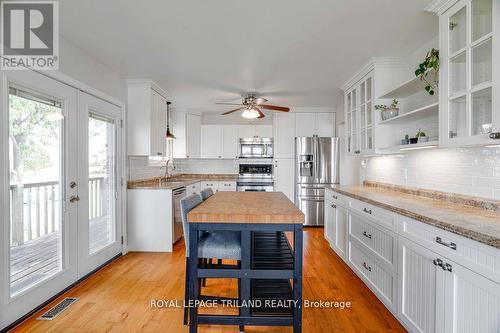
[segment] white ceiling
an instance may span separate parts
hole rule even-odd
[[[217,101],[238,101],[241,92],[256,91],[269,98],[270,103],[288,106],[336,106],[340,95],[338,87],[372,56],[405,56],[437,34],[437,17],[422,10],[430,0],[150,0],[146,1],[134,0],[107,1],[99,0],[62,0],[60,7],[61,35],[119,73],[125,78],[152,78],[166,89],[175,104],[212,113],[224,109],[213,104]]]

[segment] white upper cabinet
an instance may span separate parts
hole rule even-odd
[[[220,125],[202,125],[201,130],[201,158],[222,158],[222,130]]]
[[[185,156],[181,156],[179,157],[194,158],[200,158],[201,154],[201,117],[198,115],[190,114],[186,114],[185,121],[185,126],[186,130],[185,135],[185,149],[186,151]]]
[[[328,112],[322,113],[310,112],[312,113],[295,113],[296,119],[296,127],[295,129],[297,138],[302,136],[307,137],[316,135],[320,137],[330,137],[335,136],[335,113]]]
[[[295,124],[296,118],[294,114],[280,113],[275,113],[274,118],[274,122],[273,126],[274,130],[274,158],[294,158],[294,149],[295,141],[294,143],[295,133]]]
[[[254,130],[255,130],[254,134],[256,137],[263,138],[272,138],[273,136],[273,126],[271,125],[255,125]]]
[[[239,134],[238,127],[233,125],[221,125],[222,137],[222,158],[238,158],[238,150]]]
[[[239,138],[252,138],[256,137],[265,138],[272,138],[273,136],[272,125],[239,125],[238,131],[239,133]]]
[[[127,115],[128,133],[128,155],[134,155],[157,156],[166,156],[167,152],[167,145],[165,135],[167,119],[166,92],[150,80],[128,80],[128,111]]]
[[[500,2],[493,0],[463,0],[457,2],[450,8],[440,15],[440,57],[441,61],[440,72],[440,145],[445,146],[456,146],[500,143],[500,106],[498,86],[500,77],[500,44],[498,40],[500,24]],[[492,139],[493,133],[499,133],[498,139]]]

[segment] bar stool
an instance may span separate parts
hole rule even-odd
[[[214,194],[213,190],[211,189],[213,188],[207,188],[205,189],[204,189],[200,192],[202,200],[204,201]]]
[[[241,237],[239,233],[231,232],[221,232],[213,231],[211,232],[206,232],[199,235],[198,253],[198,257],[204,260],[214,258],[220,260],[225,259],[241,261]],[[200,195],[194,194],[184,198],[180,202],[186,252],[186,268],[185,291],[185,299],[187,300],[189,296],[188,292],[189,288],[189,225],[187,217],[188,213],[202,202]],[[188,312],[184,306],[184,325],[187,325],[188,321]]]

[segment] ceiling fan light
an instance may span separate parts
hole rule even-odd
[[[243,117],[247,119],[254,119],[259,117],[260,115],[257,110],[253,109],[245,109],[242,113],[242,117]]]

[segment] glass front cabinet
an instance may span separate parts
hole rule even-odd
[[[347,154],[365,154],[374,152],[373,135],[374,131],[373,126],[373,81],[372,74],[368,74],[346,91],[344,96],[345,108],[345,121],[346,143]]]
[[[455,146],[489,144],[500,144],[500,138],[496,138],[500,129],[500,98],[499,94],[500,48],[499,36],[500,22],[500,1],[494,0],[463,0],[457,2],[446,11],[440,15],[440,57],[441,61],[440,76],[440,130],[441,146]]]

